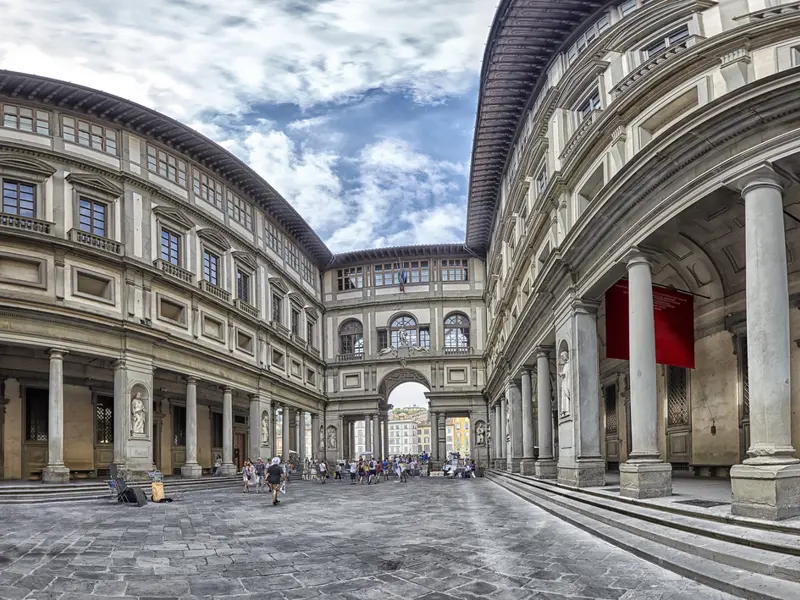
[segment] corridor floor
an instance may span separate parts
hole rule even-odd
[[[243,494],[239,488],[187,494],[180,501],[137,508],[108,502],[33,506],[0,506],[0,599],[53,600],[159,598],[227,598],[241,600],[275,598],[418,599],[546,599],[585,598],[637,600],[720,600],[732,597],[652,565],[563,522],[485,480],[448,481],[432,478],[404,484],[389,482],[374,486],[354,486],[347,483],[291,483],[281,506],[272,508],[265,495]]]

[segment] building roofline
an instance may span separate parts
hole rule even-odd
[[[384,260],[415,259],[420,259],[455,256],[474,256],[475,254],[464,243],[452,243],[448,244],[434,244],[399,246],[361,250],[335,254],[326,269],[336,268],[370,262],[378,262]]]

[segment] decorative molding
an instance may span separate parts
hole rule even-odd
[[[32,156],[15,152],[0,152],[0,169],[24,172],[36,175],[43,179],[47,179],[55,174],[57,169],[48,163]]]
[[[165,219],[184,228],[184,230],[191,230],[196,224],[181,211],[172,207],[161,205],[152,207],[151,211],[160,219]]]
[[[231,244],[227,237],[215,227],[203,227],[196,232],[199,238],[212,244],[225,251],[231,249]]]
[[[91,191],[99,193],[104,196],[114,199],[121,197],[123,193],[123,189],[119,186],[102,177],[92,174],[74,173],[70,173],[65,177],[69,183],[78,188],[85,188]]]

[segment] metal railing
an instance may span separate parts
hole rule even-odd
[[[105,237],[96,235],[74,228],[69,231],[69,236],[70,240],[84,245],[117,255],[122,255],[122,246],[120,243]]]
[[[364,352],[355,353],[337,354],[337,361],[340,362],[352,361],[359,360],[363,360],[364,356]]]
[[[153,262],[157,269],[169,275],[188,283],[192,283],[194,275],[189,271],[171,263],[167,262],[162,259],[158,259]]]

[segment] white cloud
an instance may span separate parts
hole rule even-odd
[[[275,122],[244,120],[259,105],[288,103],[304,109],[350,101],[377,89],[410,94],[417,102],[429,103],[467,90],[477,74],[495,3],[484,0],[315,0],[141,0],[132,3],[103,0],[0,0],[0,68],[29,72],[90,86],[142,103],[182,121],[215,140],[247,162],[294,205],[335,251],[386,245],[463,240],[465,166],[434,159],[405,139],[358,140],[359,131],[336,131],[326,113],[294,120],[281,130]],[[346,138],[357,151],[351,156],[340,155]]]

